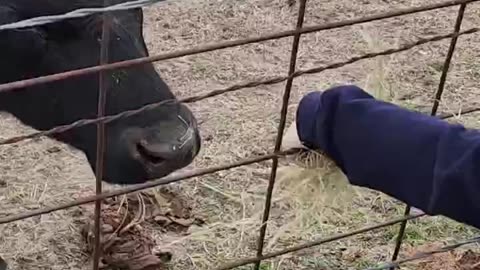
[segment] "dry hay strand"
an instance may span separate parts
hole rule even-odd
[[[293,210],[283,215],[284,220],[267,244],[267,249],[273,248],[277,243],[291,240],[299,234],[303,234],[318,235],[319,231],[328,228],[319,224],[334,224],[343,223],[348,216],[346,213],[356,191],[352,189],[346,177],[340,169],[332,160],[322,153],[309,150],[304,150],[286,159],[291,161],[289,165],[279,168],[277,176],[276,193],[274,201],[280,208]]]
[[[278,187],[288,192],[287,196],[299,201],[302,205],[316,208],[308,210],[319,210],[326,211],[329,209],[342,212],[351,200],[355,190],[350,186],[346,177],[339,167],[327,156],[322,152],[310,150],[303,150],[291,158],[292,163],[285,167],[279,168]]]
[[[428,270],[480,270],[480,253],[475,252],[470,249],[466,250],[453,250],[448,252],[435,254],[427,258],[420,260],[415,263],[417,269]],[[413,248],[411,246],[408,250],[406,256],[408,257],[416,255],[419,252],[427,252],[441,248],[443,245],[437,242]]]
[[[154,190],[152,194],[141,192],[105,200],[102,207],[101,220],[101,262],[100,269],[155,270],[167,269],[166,264],[171,261],[173,255],[171,251],[159,248],[151,234],[147,231],[147,227],[152,226],[163,232],[185,233],[191,225],[202,225],[203,221],[192,216],[191,209],[179,196],[165,189]],[[87,252],[93,255],[94,245],[94,222],[92,213],[92,219],[82,227],[82,234],[87,244]]]

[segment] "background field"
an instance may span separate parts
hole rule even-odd
[[[269,172],[270,161],[189,180],[172,185],[172,189],[188,197],[196,214],[207,222],[205,226],[191,229],[188,235],[162,234],[153,227],[149,228],[161,245],[175,250],[171,269],[210,269],[226,261],[254,255]],[[145,34],[151,55],[223,40],[236,39],[292,29],[295,25],[298,3],[282,0],[175,0],[146,10]],[[0,147],[0,215],[68,201],[94,189],[94,178],[83,155],[77,151],[48,139]],[[254,154],[265,154],[273,149],[284,83],[232,93],[190,105],[202,123],[200,128],[204,144],[199,157],[191,167],[198,168],[236,161]],[[338,69],[299,78],[294,83],[289,121],[300,97],[310,91],[323,89],[341,83],[354,83],[383,98],[409,108],[429,113],[449,44],[447,40],[418,47],[407,52],[360,62]],[[184,97],[230,86],[234,84],[287,73],[292,38],[260,43],[156,63],[157,69],[178,96]],[[340,212],[326,214],[321,207],[312,208],[314,197],[301,200],[280,187],[275,192],[265,251],[272,251],[319,237],[342,232],[390,219],[403,213],[403,205],[397,201],[372,191],[357,188],[358,193],[348,207]],[[381,50],[424,37],[452,32],[458,7],[453,7],[302,36],[298,67],[304,69],[344,60],[367,52]],[[77,224],[84,218],[75,208],[0,226],[0,255],[9,261],[13,269],[88,269],[84,247]],[[263,262],[262,270],[299,269],[360,269],[391,258],[398,225]],[[455,112],[462,108],[480,105],[480,35],[474,34],[459,39],[439,113]],[[374,14],[391,9],[436,2],[429,0],[341,0],[329,1],[309,0],[305,26]],[[402,255],[410,249],[434,241],[460,239],[476,234],[476,230],[440,217],[430,217],[409,223]],[[33,131],[7,114],[0,118],[1,139]],[[470,4],[465,15],[463,29],[480,26],[480,4]],[[480,127],[477,114],[453,119],[472,127]],[[407,269],[428,269],[427,266],[410,265]]]

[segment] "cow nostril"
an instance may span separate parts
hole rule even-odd
[[[142,158],[149,162],[154,164],[158,164],[163,162],[167,160],[160,154],[160,153],[152,151],[142,143],[137,143],[136,146],[138,152]]]

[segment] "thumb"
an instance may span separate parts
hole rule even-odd
[[[301,142],[298,136],[296,125],[297,124],[294,120],[287,130],[284,136],[283,137],[281,150],[295,149],[302,148],[306,148]]]

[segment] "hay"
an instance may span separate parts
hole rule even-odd
[[[328,214],[324,211],[332,210],[339,211],[345,210],[352,201],[352,195],[355,191],[350,185],[347,178],[338,166],[328,157],[324,154],[316,151],[308,150],[303,150],[293,157],[292,164],[279,168],[277,181],[278,187],[284,191],[290,199],[302,205],[305,210],[312,213],[319,213]]]

